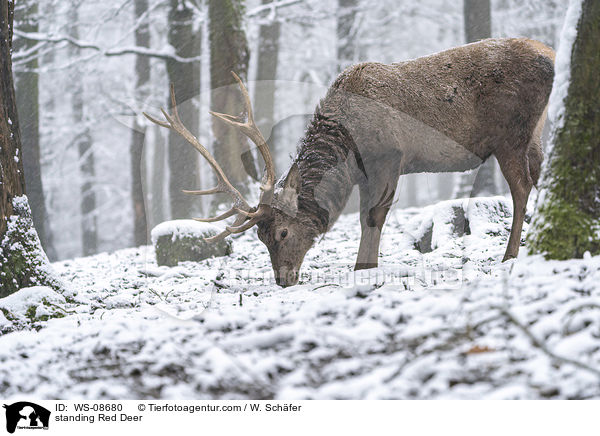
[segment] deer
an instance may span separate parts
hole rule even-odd
[[[173,84],[171,88],[172,115],[163,110],[164,122],[144,113],[149,120],[182,136],[205,158],[215,172],[217,183],[213,189],[183,192],[194,195],[227,194],[233,199],[231,208],[217,217],[196,219],[203,222],[216,222],[235,216],[233,223],[206,241],[214,242],[257,226],[257,237],[267,246],[277,284],[283,287],[297,284],[303,259],[318,237],[329,230],[340,215],[355,185],[359,188],[361,234],[355,270],[377,267],[381,234],[401,175],[426,172],[454,172],[475,169],[491,156],[495,156],[510,189],[513,205],[512,225],[503,261],[517,257],[528,197],[539,178],[543,158],[541,137],[554,75],[554,51],[538,41],[524,38],[498,38],[483,40],[412,60],[389,64],[366,62],[349,67],[338,76],[318,105],[288,171],[277,180],[268,144],[254,121],[250,97],[241,79],[232,72],[243,97],[246,117],[212,112],[214,117],[240,130],[255,144],[265,163],[258,205],[253,207],[230,182],[216,160],[179,119]]]

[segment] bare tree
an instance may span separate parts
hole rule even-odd
[[[357,61],[356,18],[357,12],[358,0],[338,0],[336,15],[336,27],[337,45],[336,49],[337,59],[337,64],[335,73],[337,74]],[[344,209],[344,213],[353,213],[359,211],[359,193],[356,187],[352,193]]]
[[[33,224],[27,198],[24,194],[25,190],[25,180],[17,108],[12,73],[12,64],[11,60],[12,44],[14,1],[0,0],[0,187],[0,298],[8,295],[23,287],[42,284],[58,287],[58,283],[52,278],[47,258],[42,248]]]
[[[211,86],[213,90],[211,101],[211,109],[216,112],[245,116],[244,108],[241,97],[230,72],[234,72],[245,81],[247,77],[249,54],[248,45],[242,23],[244,8],[242,0],[208,0],[209,23]],[[246,185],[248,173],[254,179],[258,178],[257,172],[254,160],[244,136],[240,132],[235,130],[218,120],[213,120],[212,127],[215,139],[213,144],[215,157],[229,177],[233,185],[242,192],[248,192]],[[222,200],[221,195],[217,201]]]
[[[357,49],[356,26],[356,17],[358,4],[358,0],[338,0],[337,19],[337,51],[338,73],[347,67],[356,62]]]
[[[491,5],[490,0],[464,0],[464,18],[465,34],[467,43],[479,41],[479,40],[491,37]]]
[[[152,163],[151,194],[150,199],[151,209],[150,218],[153,226],[165,220],[166,218],[165,201],[165,186],[163,181],[165,180],[165,164],[166,160],[165,153],[165,138],[157,126],[154,131],[154,136],[152,156]]]
[[[25,173],[26,191],[32,211],[33,221],[43,246],[50,257],[55,258],[51,232],[48,221],[41,172],[39,122],[39,94],[38,57],[32,56],[20,66],[20,71],[14,73],[18,111],[21,115],[20,122],[22,127],[23,163]],[[20,31],[37,33],[39,26],[38,6],[36,2],[28,1],[19,3],[15,9],[15,25]],[[15,38],[14,45],[14,51],[27,51],[33,48],[35,42],[22,38]]]
[[[96,199],[95,186],[95,162],[92,138],[84,111],[85,90],[81,75],[75,69],[72,79],[72,89],[71,100],[74,125],[80,129],[75,132],[74,143],[77,148],[79,156],[80,181],[80,205],[82,240],[82,254],[86,256],[96,254],[98,241],[97,232]],[[79,31],[78,27],[79,19],[78,5],[73,4],[69,11],[71,26],[70,31],[73,38],[77,39]]]
[[[144,245],[147,241],[147,222],[143,186],[142,182],[143,178],[142,172],[143,168],[142,164],[143,150],[146,133],[146,129],[144,125],[140,123],[136,117],[133,125],[130,151],[131,167],[131,192],[134,217],[134,246]],[[144,101],[147,95],[150,77],[150,59],[146,56],[137,55],[135,65],[135,89],[137,101]],[[148,22],[144,21],[136,27],[135,36],[135,42],[138,47],[150,47],[150,38]],[[141,19],[143,15],[148,9],[148,0],[135,0],[134,5],[134,17],[136,21]]]
[[[169,174],[169,189],[171,218],[185,218],[191,216],[196,199],[182,194],[182,189],[195,189],[199,184],[199,177],[197,157],[192,149],[180,138],[176,135],[170,133],[168,152]],[[182,106],[182,111],[186,125],[194,132],[199,132],[199,109],[193,100],[198,94],[200,90],[200,72],[198,63],[183,63],[173,59],[168,59],[167,66],[169,81],[174,84],[178,103]],[[181,57],[191,58],[199,55],[201,39],[198,31],[194,31],[194,11],[185,0],[170,0],[170,7],[168,19],[169,27],[168,41],[176,50],[176,54]]]
[[[256,121],[259,128],[265,133],[273,127],[274,118],[276,85],[279,48],[280,25],[273,13],[270,17],[273,21],[261,24],[259,31],[256,84],[254,97],[256,104]],[[268,139],[269,147],[273,156],[277,156],[275,138],[272,134]],[[262,0],[262,5],[268,5],[274,2],[272,0]]]
[[[475,42],[487,38],[491,37],[491,5],[490,0],[464,0],[464,20],[465,34],[467,43]],[[460,175],[456,195],[458,197],[465,197],[469,196],[474,197],[482,195],[492,195],[497,193],[495,182],[496,159],[491,155],[480,167],[475,174],[468,173]]]

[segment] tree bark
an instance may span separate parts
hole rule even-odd
[[[414,207],[418,206],[419,198],[418,200],[417,174],[410,174],[404,176],[405,180],[404,184],[406,192],[406,202],[404,206],[409,207]]]
[[[151,213],[152,227],[162,222],[166,219],[165,212],[166,212],[164,191],[165,169],[165,138],[163,135],[163,128],[155,125],[154,130],[154,143],[152,160],[151,195]]]
[[[72,106],[74,126],[76,130],[74,142],[78,150],[79,157],[80,183],[80,202],[82,245],[82,255],[87,256],[97,253],[97,227],[95,181],[95,162],[92,139],[84,112],[84,102],[85,90],[81,75],[75,71],[72,83]],[[78,26],[79,16],[77,6],[73,5],[70,10],[71,36],[76,39],[78,38]]]
[[[168,162],[169,168],[169,182],[170,210],[172,219],[189,218],[193,215],[194,207],[199,208],[197,198],[182,194],[181,189],[198,189],[200,182],[197,152],[182,138],[174,132],[169,132]],[[198,108],[193,99],[198,96],[200,89],[200,72],[199,63],[182,63],[172,60],[167,60],[167,69],[170,82],[174,84],[179,113],[182,121],[187,128],[195,135],[199,135],[199,113]],[[189,8],[184,0],[171,0],[169,15],[169,43],[175,48],[177,56],[186,57],[197,57],[201,50],[201,39],[199,33],[194,32],[193,25],[194,14],[193,9]]]
[[[491,37],[491,7],[490,0],[464,0],[464,24],[467,43],[475,42],[487,38]]]
[[[12,48],[12,30],[14,1],[0,0],[0,187],[0,299],[24,287],[35,285],[47,285],[59,288],[58,282],[52,278],[48,260],[42,248],[33,224],[27,199],[24,195],[25,182],[20,137],[19,124],[12,72],[11,52]]]
[[[20,133],[18,121],[17,109],[12,74],[11,50],[12,46],[12,30],[14,1],[2,0],[0,4],[0,75],[0,99],[2,99],[0,107],[1,114],[0,121],[0,180],[2,189],[0,189],[0,214],[2,218],[0,222],[0,240],[6,232],[8,218],[13,215],[13,208],[12,199],[24,195],[24,184],[25,186],[23,163],[20,144]]]
[[[212,111],[236,115],[245,118],[245,112],[240,91],[230,72],[234,71],[245,83],[247,78],[249,54],[246,36],[242,25],[243,13],[244,9],[242,0],[209,0],[209,29],[211,85],[212,89],[211,106]],[[233,185],[243,193],[248,193],[247,182],[247,175],[258,180],[256,167],[253,156],[248,145],[246,137],[237,130],[226,125],[219,120],[213,118],[212,125],[214,140],[213,147],[214,155]],[[220,195],[215,197],[214,205],[228,197]]]
[[[563,124],[554,130],[552,145],[542,177],[537,210],[528,238],[530,252],[544,253],[548,259],[560,259],[581,258],[587,250],[593,255],[600,254],[600,114],[598,107],[598,97],[600,93],[600,54],[597,43],[600,32],[600,3],[596,0],[584,0],[570,60],[570,80],[564,104]]]
[[[132,206],[134,215],[133,226],[134,246],[146,245],[148,234],[146,211],[144,198],[142,164],[143,154],[146,132],[146,128],[135,116],[132,133],[130,153]],[[147,98],[150,76],[150,61],[148,56],[136,56],[135,69],[136,80],[135,87],[136,99],[141,102]],[[135,32],[135,42],[137,47],[150,47],[150,36],[148,23],[144,22],[138,26]],[[136,21],[148,10],[148,0],[135,0],[134,7],[135,11],[134,16]]]
[[[356,12],[358,4],[358,0],[338,0],[337,9],[336,33],[337,41],[337,46],[336,51],[337,59],[336,74],[338,74],[346,68],[357,61],[357,44],[355,30]],[[360,207],[360,198],[358,188],[353,190],[342,213],[354,213],[359,211]]]
[[[268,144],[275,163],[277,154],[275,139],[272,133],[274,121],[276,84],[279,48],[280,26],[280,22],[274,21],[270,23],[261,25],[259,31],[257,70],[254,98],[255,110],[255,119],[258,126],[261,131],[267,138]],[[274,0],[262,0],[263,5],[271,4]]]
[[[39,99],[38,74],[36,70],[38,66],[38,58],[34,57],[21,67],[24,71],[14,72],[16,90],[17,108],[20,114],[21,136],[26,193],[31,207],[34,224],[44,248],[51,258],[55,258],[45,203],[45,199],[41,175],[39,124]],[[20,31],[38,33],[38,4],[30,1],[19,4],[15,12],[15,20]],[[35,44],[32,40],[16,39],[13,46],[15,51],[31,49]]]
[[[338,73],[357,61],[356,57],[357,51],[356,46],[357,44],[355,30],[356,13],[358,4],[358,0],[338,0],[337,19],[337,51]]]

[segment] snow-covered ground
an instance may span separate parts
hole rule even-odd
[[[283,289],[274,284],[267,252],[252,231],[235,239],[233,255],[170,268],[156,266],[152,246],[129,249],[53,264],[69,289],[61,296],[47,288],[28,288],[0,301],[0,396],[7,397],[116,399],[137,398],[219,398],[336,399],[340,398],[479,399],[600,398],[600,256],[561,262],[526,256],[501,264],[511,220],[509,201],[498,198],[451,201],[421,209],[396,210],[391,213],[384,232],[379,269],[352,273],[359,240],[358,216],[344,216],[307,255],[300,284]],[[464,225],[463,209],[470,230],[461,236]]]

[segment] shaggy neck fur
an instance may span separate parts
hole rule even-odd
[[[326,232],[336,221],[343,209],[352,191],[353,186],[356,182],[356,167],[363,168],[353,140],[346,129],[329,114],[317,107],[314,117],[309,126],[300,146],[296,160],[302,180],[302,184],[298,200],[298,218],[316,230],[318,234]]]

